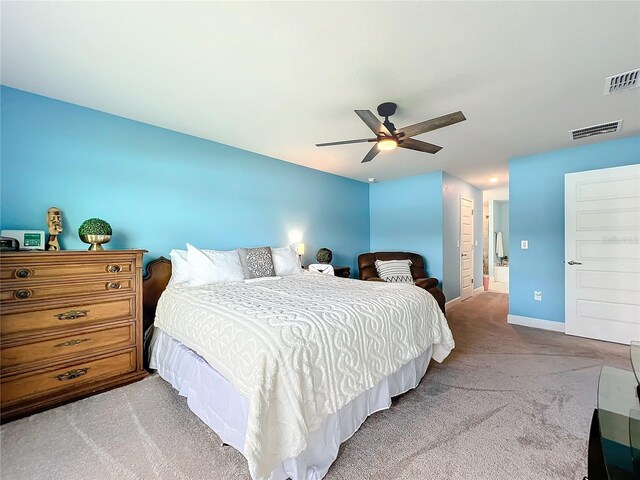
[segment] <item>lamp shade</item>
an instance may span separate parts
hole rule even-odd
[[[305,244],[301,242],[297,243],[297,251],[298,255],[304,255],[305,251]]]

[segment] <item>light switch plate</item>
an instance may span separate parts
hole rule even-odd
[[[540,291],[534,291],[534,300],[537,301],[542,301],[542,292]]]
[[[521,249],[528,249],[528,240],[522,240],[521,243]]]

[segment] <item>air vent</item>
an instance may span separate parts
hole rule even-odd
[[[604,95],[607,95],[631,89],[640,86],[639,80],[640,68],[605,78],[605,88]]]
[[[574,141],[579,139],[602,134],[611,133],[620,131],[622,124],[622,119],[617,121],[609,122],[601,124],[577,129],[570,131],[570,132]]]

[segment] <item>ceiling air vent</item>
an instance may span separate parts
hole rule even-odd
[[[640,86],[639,80],[640,68],[605,78],[605,88],[604,95],[607,95],[631,89]]]
[[[581,128],[570,131],[572,136],[573,140],[576,140],[596,135],[616,132],[620,131],[622,124],[622,120],[618,120],[597,125],[586,127]]]

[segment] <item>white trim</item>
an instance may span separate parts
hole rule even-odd
[[[472,293],[472,295],[477,295],[475,294],[482,293],[484,291],[484,287],[482,286],[479,287],[474,289]]]
[[[565,333],[565,323],[535,318],[516,315],[508,314],[507,320],[509,324],[517,325],[535,328],[560,332]]]
[[[460,297],[456,297],[456,298],[449,301],[445,303],[445,307],[447,308],[455,305],[461,303],[461,301]]]

